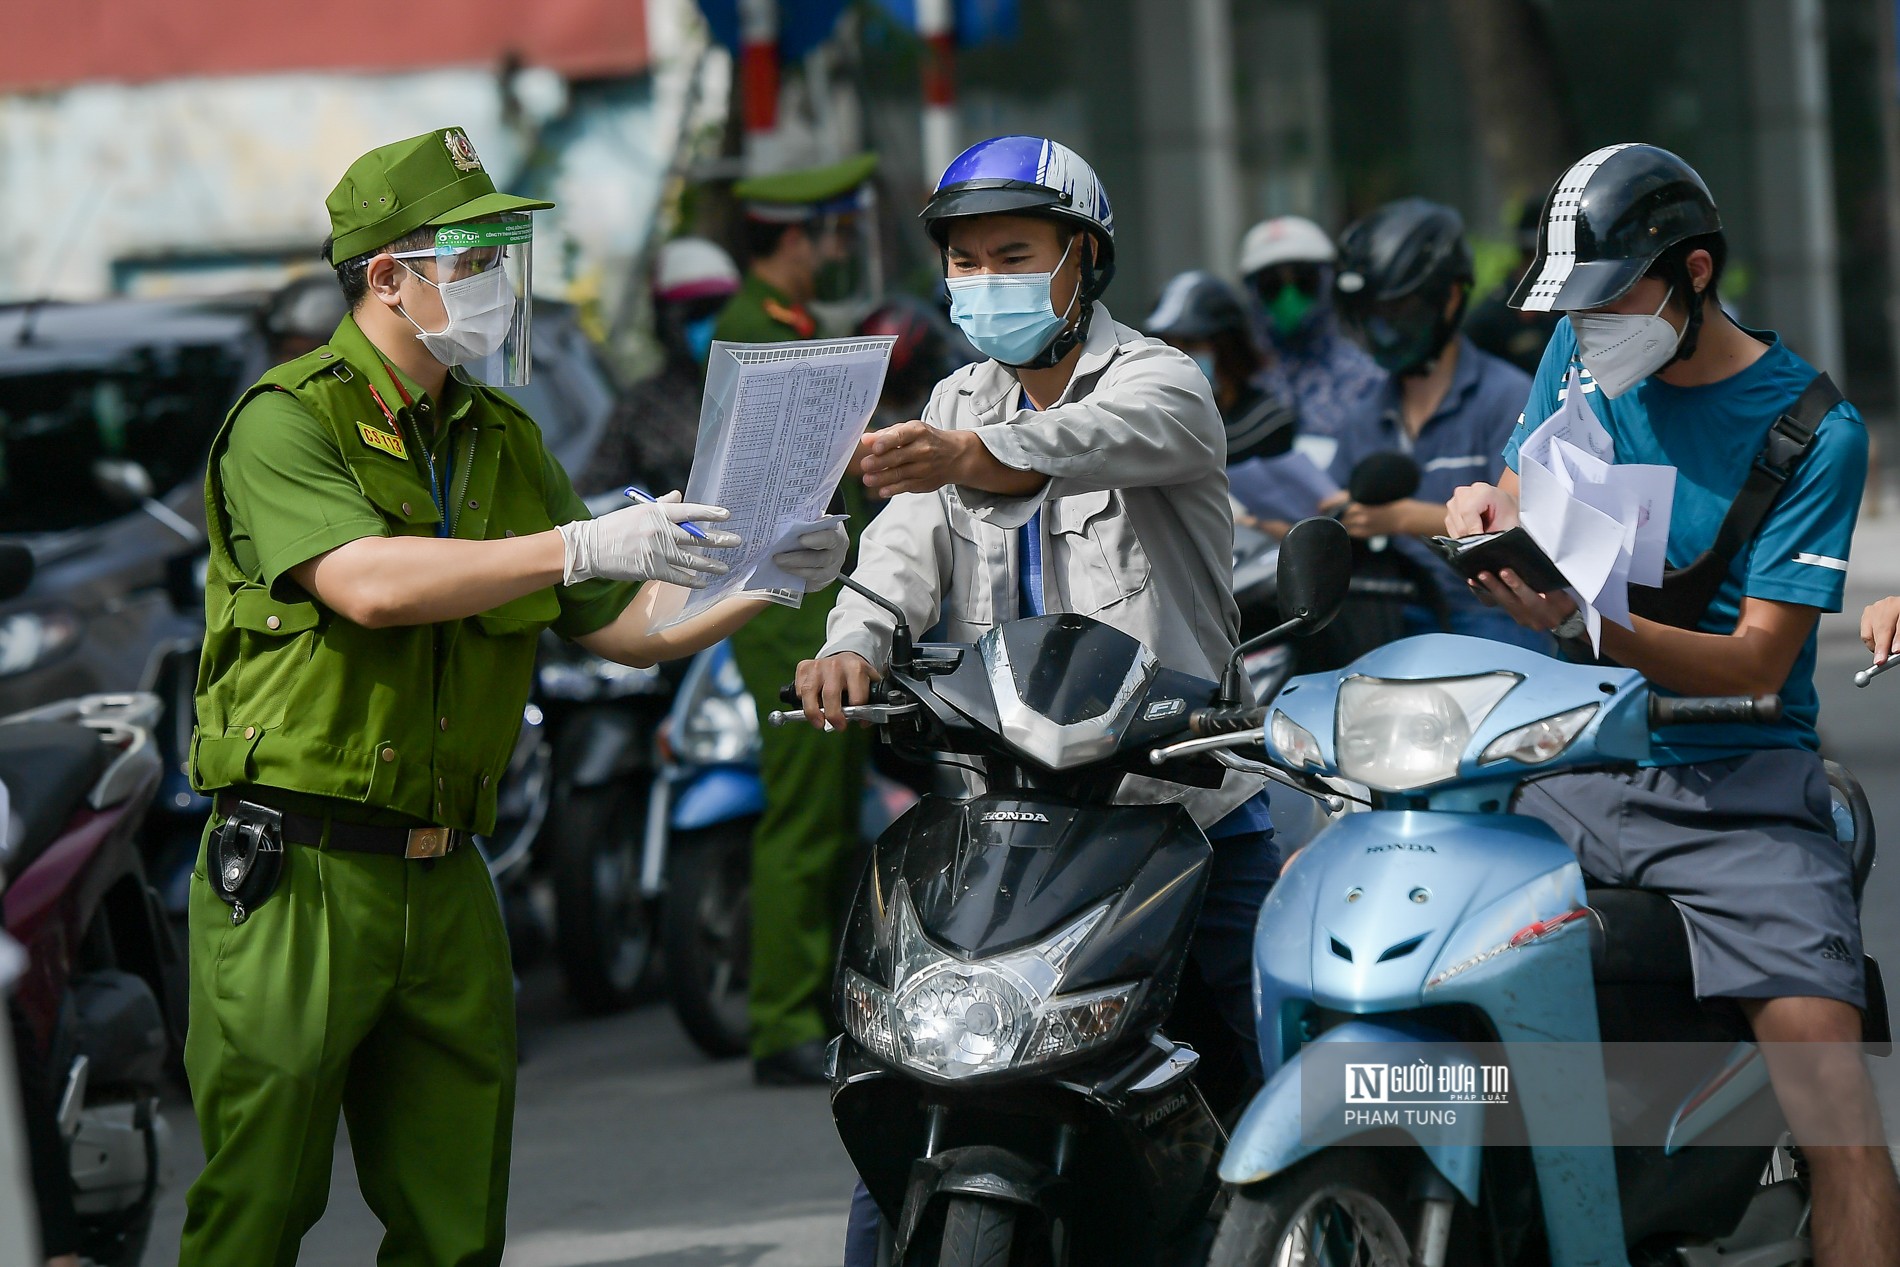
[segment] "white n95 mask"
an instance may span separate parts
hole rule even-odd
[[[1575,312],[1568,314],[1578,345],[1580,358],[1605,398],[1616,398],[1671,362],[1684,334],[1661,315],[1673,294],[1673,286],[1654,314],[1622,314]]]

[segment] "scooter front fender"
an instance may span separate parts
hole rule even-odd
[[[762,813],[765,807],[763,784],[756,770],[750,767],[714,766],[687,778],[674,791],[671,828],[676,831],[700,830],[725,822]]]
[[[1218,1172],[1227,1183],[1246,1185],[1262,1181],[1317,1153],[1377,1126],[1392,1126],[1408,1132],[1441,1175],[1471,1203],[1477,1203],[1484,1128],[1483,1104],[1458,1105],[1454,1122],[1431,1125],[1428,1135],[1407,1121],[1401,1105],[1390,1109],[1392,1121],[1383,1120],[1388,1106],[1349,1104],[1345,1084],[1303,1087],[1304,1050],[1286,1061],[1254,1098],[1236,1126]],[[1380,1044],[1392,1064],[1422,1060],[1434,1068],[1460,1065],[1478,1069],[1478,1060],[1463,1043],[1416,1028],[1401,1028],[1365,1021],[1350,1021],[1322,1033],[1310,1046],[1329,1043]],[[1354,1115],[1380,1114],[1376,1121]]]
[[[902,1261],[925,1216],[939,1197],[953,1194],[973,1196],[1041,1211],[1057,1178],[1050,1170],[1009,1150],[993,1146],[970,1146],[951,1149],[914,1162],[896,1242],[895,1261]]]

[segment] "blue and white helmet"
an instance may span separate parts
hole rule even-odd
[[[1073,223],[1089,231],[1097,242],[1091,300],[1105,289],[1114,270],[1114,219],[1109,199],[1094,169],[1070,148],[1045,138],[1015,135],[991,138],[970,147],[948,165],[921,215],[926,230],[941,249],[947,245],[948,223],[953,218],[1002,213],[1037,215]]]

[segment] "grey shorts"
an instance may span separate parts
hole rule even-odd
[[[1865,1007],[1861,938],[1849,857],[1834,835],[1827,778],[1820,757],[1807,751],[1781,748],[1724,760],[1664,768],[1555,775],[1524,786],[1513,808],[1547,823],[1577,855],[1585,875],[1599,884],[1656,890],[1670,896],[1682,910],[1688,929],[1698,997],[1752,998],[1818,995]]]

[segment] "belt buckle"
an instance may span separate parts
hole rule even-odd
[[[454,846],[454,831],[437,825],[423,828],[411,829],[408,834],[404,857],[411,860],[440,858],[447,855]]]

